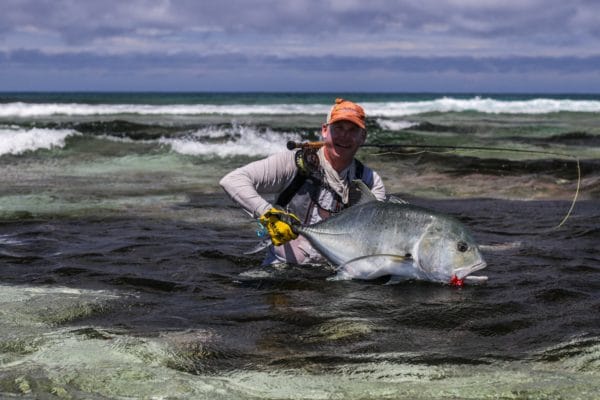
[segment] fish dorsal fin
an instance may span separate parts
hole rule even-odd
[[[362,180],[357,180],[352,181],[350,185],[349,198],[350,204],[353,205],[363,204],[374,201],[378,201],[375,196]]]

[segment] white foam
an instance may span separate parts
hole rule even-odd
[[[161,138],[160,142],[171,147],[173,151],[184,155],[225,157],[238,156],[266,156],[280,151],[285,150],[287,141],[292,140],[298,141],[301,136],[291,133],[279,133],[269,130],[263,131],[259,131],[252,127],[242,126],[234,126],[229,129],[206,128],[195,132],[183,138]]]
[[[326,104],[239,104],[217,105],[210,104],[170,105],[119,104],[44,103],[34,103],[14,102],[4,104],[0,109],[0,117],[26,117],[60,115],[111,115],[118,114],[163,115],[194,115],[211,114],[234,115],[273,115],[286,114],[325,115],[330,105]],[[465,111],[470,110],[486,113],[513,113],[532,114],[549,113],[562,111],[573,112],[600,112],[600,100],[579,100],[540,98],[514,101],[485,98],[477,96],[466,99],[459,99],[445,96],[433,100],[417,101],[361,102],[368,116],[377,117],[398,117],[429,112]]]
[[[406,129],[419,124],[418,123],[404,120],[393,120],[381,118],[378,118],[376,121],[379,126],[383,129],[395,131]]]
[[[325,114],[328,106],[316,104],[285,104],[245,105],[241,104],[235,105],[214,105],[206,104],[184,105],[154,105],[132,104],[91,104],[69,103],[30,103],[16,102],[4,104],[0,110],[0,117],[26,117],[60,115],[79,115],[83,116],[94,115],[132,114],[149,115],[191,115],[214,114],[241,115],[263,114],[267,115],[288,114]]]
[[[540,98],[536,99],[517,101],[496,100],[477,96],[469,99],[459,99],[447,97],[427,101],[407,102],[364,103],[367,115],[389,117],[396,117],[431,112],[450,112],[475,111],[484,113],[535,114],[550,113],[563,111],[572,112],[600,112],[600,101],[594,100],[577,100]]]
[[[17,155],[29,151],[33,151],[41,149],[51,149],[57,147],[64,147],[66,138],[77,134],[74,130],[54,129],[44,129],[38,128],[28,129],[0,128],[0,155],[9,154]]]
[[[54,304],[46,297],[55,295],[56,299],[64,300],[69,296],[84,296],[92,301],[96,301],[100,299],[116,299],[122,297],[107,290],[97,290],[73,288],[61,286],[40,286],[36,287],[26,286],[13,286],[4,284],[0,284],[0,307],[6,311],[11,304],[26,301],[30,301],[28,311],[35,312],[34,308],[39,305],[39,307],[47,307],[48,304]],[[0,317],[5,317],[8,313],[0,314]],[[39,299],[39,303],[34,303],[34,299]],[[6,321],[0,320],[0,324]]]

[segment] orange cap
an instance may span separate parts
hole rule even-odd
[[[362,107],[355,103],[339,98],[335,99],[335,105],[331,109],[328,115],[327,124],[330,124],[342,120],[346,120],[350,121],[354,123],[363,129],[365,129],[365,113]]]

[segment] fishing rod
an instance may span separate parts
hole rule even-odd
[[[555,152],[536,150],[515,149],[479,146],[444,145],[429,145],[407,144],[381,144],[373,143],[371,144],[364,144],[360,147],[391,148],[411,148],[434,149],[467,150],[476,150],[499,151],[517,152],[524,153],[549,155],[572,158],[576,163],[577,173],[577,181],[576,190],[570,207],[567,213],[560,223],[552,229],[559,229],[567,220],[571,214],[578,198],[581,182],[581,171],[579,159],[578,157],[566,154]],[[319,149],[324,146],[325,142],[321,141],[311,142],[302,142],[288,141],[286,145],[288,150],[301,149]]]
[[[315,149],[317,150],[324,146],[325,142],[321,141],[311,142],[299,142],[291,141],[291,140],[287,142],[286,146],[288,150],[301,149]]]
[[[443,145],[429,145],[407,144],[384,144],[370,143],[361,145],[361,147],[388,148],[412,148],[435,149],[467,150],[482,150],[503,151],[539,154],[553,155],[573,158],[577,161],[577,158],[573,156],[561,153],[537,150],[514,149],[480,146]],[[321,141],[309,142],[302,142],[288,141],[286,145],[288,150],[301,149],[319,149],[325,145],[325,142]]]

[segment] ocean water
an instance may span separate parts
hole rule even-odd
[[[222,193],[217,180],[233,168],[285,149],[287,140],[316,140],[329,107],[340,94],[223,93],[0,93],[0,397],[30,398],[113,399],[362,399],[366,398],[413,399],[596,399],[600,386],[600,95],[384,94],[349,93],[342,96],[363,104],[368,116],[368,143],[358,157],[381,173],[390,194],[455,216],[470,227],[487,261],[487,284],[459,287],[419,282],[331,282],[331,266],[296,266],[260,267],[262,255],[243,255],[257,243],[256,225]]]

